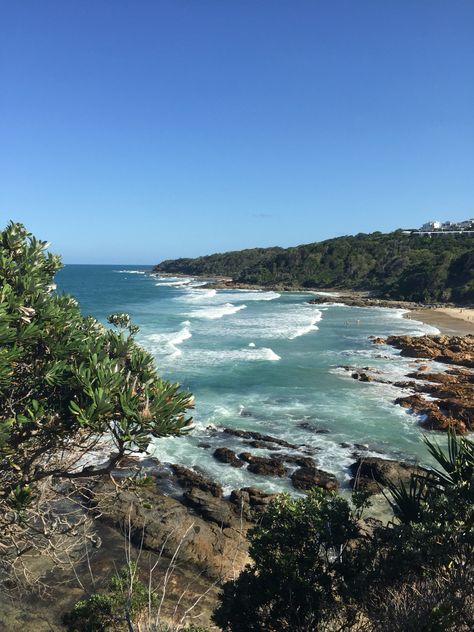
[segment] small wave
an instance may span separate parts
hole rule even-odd
[[[191,312],[187,315],[194,318],[208,319],[209,320],[219,319],[227,315],[231,315],[247,307],[246,305],[234,305],[231,303],[226,303],[222,305],[218,305],[214,307],[202,308]]]
[[[189,285],[189,283],[193,280],[191,279],[181,279],[183,280],[171,281],[162,281],[155,283],[156,286],[160,286],[177,287]]]
[[[182,321],[182,329],[177,332],[165,333],[159,333],[151,334],[146,337],[146,346],[150,348],[153,353],[176,357],[180,356],[182,352],[177,346],[181,344],[186,340],[192,337],[192,334],[190,330],[190,321]]]
[[[214,289],[198,289],[193,283],[192,287],[186,288],[186,294],[182,296],[177,297],[176,300],[194,303],[194,302],[205,301],[214,298],[218,292]]]
[[[232,300],[245,301],[270,301],[275,300],[281,297],[280,293],[272,291],[262,291],[234,290],[230,292],[225,292],[226,296],[229,296]]]
[[[201,365],[213,365],[230,363],[235,364],[239,362],[268,361],[278,361],[282,358],[269,347],[264,347],[260,348],[250,348],[227,350],[214,351],[208,350],[194,350],[191,355],[186,355],[191,364],[194,360],[193,356],[196,355],[196,361],[198,360]]]
[[[116,270],[112,271],[115,273],[130,274],[138,274],[143,275],[147,274],[147,271],[135,270]]]
[[[337,297],[341,295],[340,294],[336,292],[318,291],[314,291],[313,294],[317,295],[333,297]]]
[[[291,340],[307,334],[313,331],[317,331],[319,329],[316,324],[318,322],[322,319],[322,314],[320,310],[316,310],[313,317],[310,322],[306,325],[299,328],[287,337]]]

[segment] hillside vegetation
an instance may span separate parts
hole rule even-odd
[[[466,235],[449,235],[433,238],[415,235],[405,235],[400,230],[389,234],[375,233],[340,237],[324,241],[284,249],[278,247],[250,249],[206,256],[193,259],[185,258],[164,261],[154,268],[154,272],[179,273],[193,275],[219,275],[232,277],[235,282],[267,286],[278,285],[291,288],[334,288],[372,291],[386,298],[409,301],[474,303],[474,237]]]

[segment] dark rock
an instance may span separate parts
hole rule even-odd
[[[311,489],[313,487],[321,487],[327,490],[336,490],[338,486],[336,478],[330,474],[314,467],[301,467],[291,474],[291,478],[292,484],[296,489],[305,490]]]
[[[226,447],[222,447],[215,450],[213,455],[215,459],[221,462],[226,463],[234,467],[240,468],[243,467],[243,462],[237,456],[233,451]]]
[[[330,430],[326,428],[322,427],[315,426],[309,422],[305,421],[306,422],[301,422],[297,424],[298,427],[314,433],[317,434],[326,434],[330,433]]]
[[[187,490],[191,489],[195,487],[207,492],[220,499],[223,495],[222,487],[218,484],[206,478],[200,474],[179,464],[173,464],[170,466],[180,486]]]
[[[183,496],[185,504],[191,507],[207,521],[213,522],[219,525],[223,528],[227,528],[233,526],[237,526],[236,514],[234,508],[229,502],[225,501],[221,498],[217,498],[209,493],[195,487],[184,492]]]
[[[235,507],[236,515],[241,515],[246,519],[250,521],[257,521],[265,511],[271,501],[276,495],[263,492],[262,491],[252,487],[247,487],[239,490],[232,490],[230,497],[230,501]]]
[[[297,455],[286,454],[280,455],[282,454],[275,454],[270,455],[275,459],[281,460],[287,463],[296,465],[300,467],[310,467],[308,468],[316,467],[316,464],[313,458],[305,456]]]
[[[294,449],[298,449],[298,446],[295,445],[281,439],[268,435],[263,434],[258,432],[227,428],[223,428],[224,433],[243,438],[247,439],[251,439],[273,443],[285,447]]]
[[[255,456],[247,452],[239,454],[239,458],[249,463],[247,470],[258,475],[268,475],[281,477],[285,475],[285,468],[282,462],[279,458],[265,457],[261,457]]]
[[[350,471],[353,477],[351,482],[353,489],[360,490],[366,490],[372,493],[378,493],[385,484],[387,480],[395,484],[399,482],[408,483],[413,474],[421,474],[427,471],[423,468],[403,462],[375,457],[361,457],[349,467]]]
[[[245,444],[257,449],[281,449],[275,446],[277,445],[264,441],[253,440],[249,441],[245,441]]]

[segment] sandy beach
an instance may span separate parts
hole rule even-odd
[[[464,308],[428,308],[410,311],[405,314],[406,318],[417,320],[436,327],[444,334],[455,335],[461,335],[474,334],[474,309]]]

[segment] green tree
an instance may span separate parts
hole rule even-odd
[[[134,336],[137,330],[126,314],[113,315],[108,320],[115,329],[105,327],[93,318],[83,316],[76,301],[71,296],[55,293],[54,276],[61,266],[60,258],[47,251],[47,243],[36,239],[20,224],[11,222],[0,234],[0,525],[3,536],[0,551],[0,561],[5,569],[42,539],[46,545],[53,540],[53,525],[61,523],[60,532],[68,530],[55,507],[59,490],[64,489],[64,482],[105,474],[113,470],[127,454],[146,451],[152,438],[182,434],[190,429],[191,421],[188,412],[192,405],[192,397],[158,376],[152,357],[135,343]],[[90,455],[94,449],[103,455],[101,465],[91,466]]]

